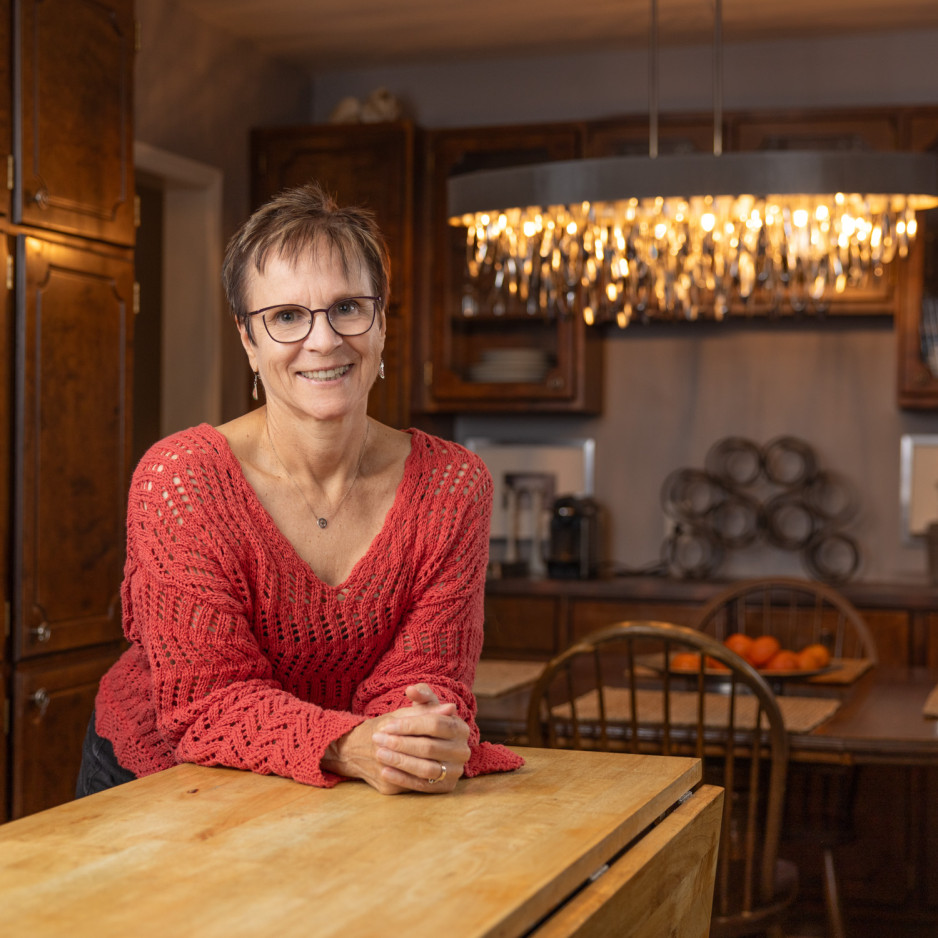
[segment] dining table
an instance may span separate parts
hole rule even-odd
[[[544,938],[610,936],[657,938],[679,927],[682,938],[705,938],[709,929],[723,789],[701,783],[701,762],[692,758],[517,748],[525,761],[520,770],[462,779],[452,793],[381,795],[362,782],[347,781],[328,789],[233,769],[184,764],[0,826],[0,934],[36,938],[116,938],[178,935],[205,938],[267,935],[366,938],[378,935],[421,935],[450,938]]]
[[[789,729],[790,757],[793,761],[823,763],[901,765],[921,767],[938,766],[938,671],[927,668],[895,668],[857,660],[837,662],[823,673],[798,680],[796,675],[782,680],[769,680],[780,704]],[[531,688],[545,663],[527,660],[481,659],[474,687],[478,705],[477,722],[484,737],[494,741],[525,744],[527,740],[527,709]]]

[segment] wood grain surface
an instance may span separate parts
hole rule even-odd
[[[314,935],[318,938],[380,935],[507,936],[522,934],[549,913],[606,862],[653,823],[700,779],[699,763],[690,759],[525,749],[522,770],[463,781],[451,796],[381,796],[361,783],[344,783],[331,790],[311,788],[285,779],[223,769],[185,765],[0,827],[0,905],[9,934],[32,936],[199,936]]]

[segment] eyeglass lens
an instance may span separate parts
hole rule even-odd
[[[369,330],[375,318],[377,302],[374,297],[352,297],[338,300],[325,310],[312,310],[296,304],[273,307],[263,311],[263,319],[269,335],[277,342],[290,342],[305,339],[312,329],[315,313],[325,312],[330,325],[337,334],[344,336],[360,335]]]

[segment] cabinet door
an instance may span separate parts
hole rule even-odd
[[[483,657],[550,658],[561,650],[563,643],[560,633],[560,601],[553,598],[531,597],[497,597],[488,595],[485,600],[485,611]]]
[[[896,316],[898,364],[898,404],[905,409],[938,409],[938,208],[918,213],[919,234],[909,264],[900,273],[900,301]],[[934,153],[938,159],[938,109],[915,109],[909,119],[908,146],[913,151]]]
[[[10,547],[12,536],[11,492],[10,482],[13,463],[12,456],[12,421],[14,342],[14,312],[11,276],[13,269],[12,239],[0,234],[0,261],[3,275],[0,281],[0,616],[0,674],[2,674],[3,662],[8,659],[11,589],[11,567]]]
[[[0,216],[9,217],[10,191],[7,175],[12,168],[12,119],[11,110],[12,98],[10,91],[12,86],[11,77],[11,0],[0,0],[0,88],[2,92],[0,96],[0,164]]]
[[[422,270],[426,312],[421,342],[428,365],[425,369],[421,407],[428,412],[456,412],[467,409],[488,412],[598,412],[601,408],[601,351],[597,333],[588,329],[578,315],[548,318],[540,309],[531,314],[516,296],[485,283],[483,290],[467,273],[467,228],[448,224],[447,183],[452,176],[473,171],[577,158],[582,155],[582,128],[576,125],[549,125],[534,127],[502,127],[434,132],[428,136],[427,218],[428,234]],[[532,363],[531,355],[542,354]]]
[[[411,390],[412,266],[415,131],[410,123],[314,126],[256,130],[252,133],[253,203],[258,206],[282,189],[317,180],[343,205],[361,205],[372,210],[387,241],[391,262],[391,292],[384,357],[386,378],[377,380],[369,398],[369,413],[378,420],[395,427],[409,427],[409,406]]]
[[[81,748],[100,678],[120,654],[121,646],[110,646],[53,656],[20,665],[14,676],[12,734],[16,758],[12,767],[11,816],[15,818],[36,812],[73,799],[81,757]]]
[[[649,118],[644,116],[589,122],[586,129],[585,157],[592,158],[622,156],[649,156],[650,132]],[[712,153],[714,148],[714,122],[698,115],[685,117],[666,115],[659,118],[658,135],[658,154],[663,155],[680,155],[696,153]]]
[[[133,271],[130,259],[21,237],[17,251],[19,303],[17,380],[15,493],[16,529],[15,546],[14,655],[18,658],[108,641],[120,637],[119,589],[124,555],[126,494],[129,481]]]
[[[22,152],[17,155],[18,185],[14,198],[16,222],[127,245],[134,243],[133,129],[132,84],[135,35],[132,0],[19,0],[20,14],[19,45],[21,65],[21,94],[16,106],[22,129]]]

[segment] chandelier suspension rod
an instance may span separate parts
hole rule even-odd
[[[659,151],[659,143],[658,60],[658,49],[657,34],[658,30],[657,11],[657,0],[651,0],[650,21],[649,85],[649,158],[657,158]]]
[[[722,26],[722,0],[715,0],[713,55],[713,106],[714,110],[713,143],[713,152],[715,156],[721,156],[723,147],[722,128],[723,94]]]

